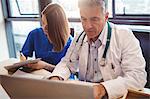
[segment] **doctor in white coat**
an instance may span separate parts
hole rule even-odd
[[[107,2],[104,0],[78,0],[81,20],[84,30],[85,31],[75,37],[65,56],[61,61],[55,68],[50,78],[51,79],[67,80],[71,73],[75,73],[78,72],[79,80],[84,81],[90,82],[99,83],[99,85],[94,86],[94,93],[95,99],[99,99],[106,95],[110,99],[115,99],[120,97],[124,95],[127,91],[127,89],[134,89],[139,90],[143,88],[146,82],[145,61],[142,55],[141,49],[138,41],[133,34],[131,30],[121,28],[113,24],[108,22],[108,16],[109,14],[107,8]]]

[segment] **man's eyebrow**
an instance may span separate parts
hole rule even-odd
[[[90,17],[96,19],[100,17]]]
[[[84,18],[82,15],[81,18]]]

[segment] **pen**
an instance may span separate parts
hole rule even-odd
[[[20,50],[20,61],[25,61],[26,59],[26,58],[22,52]]]

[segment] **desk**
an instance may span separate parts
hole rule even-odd
[[[0,63],[0,74],[8,75],[8,73],[6,69],[4,69],[4,64],[7,65],[5,64],[10,64],[18,62],[18,60],[16,59],[11,59],[1,62]],[[5,91],[0,84],[0,99],[10,99],[6,92]],[[150,94],[150,89],[144,88],[143,93],[145,93]],[[70,82],[74,83],[74,81],[72,82],[73,81],[68,81],[69,84]],[[77,82],[75,83],[79,83],[81,82]]]
[[[6,92],[5,91],[0,84],[0,99],[10,99]]]
[[[8,73],[6,69],[5,70],[4,65],[8,65],[18,61],[17,59],[12,58],[4,61],[2,61],[0,63],[0,74],[4,75],[8,75]],[[11,99],[9,97],[1,85],[0,83],[0,99]]]
[[[0,83],[0,99],[11,99],[9,97],[1,85]],[[3,73],[1,71],[1,67],[0,69],[0,73]]]
[[[123,96],[124,97],[120,99],[150,99],[150,89],[146,88],[145,88],[141,91],[139,91],[129,90],[128,93]]]

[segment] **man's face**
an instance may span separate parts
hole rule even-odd
[[[102,11],[101,11],[100,7],[96,7],[98,6],[94,7],[81,7],[80,10],[81,21],[83,26],[83,28],[86,34],[87,34],[88,40],[93,40],[93,39],[98,37],[99,33],[102,31],[105,24],[108,18],[108,13],[106,13]]]

